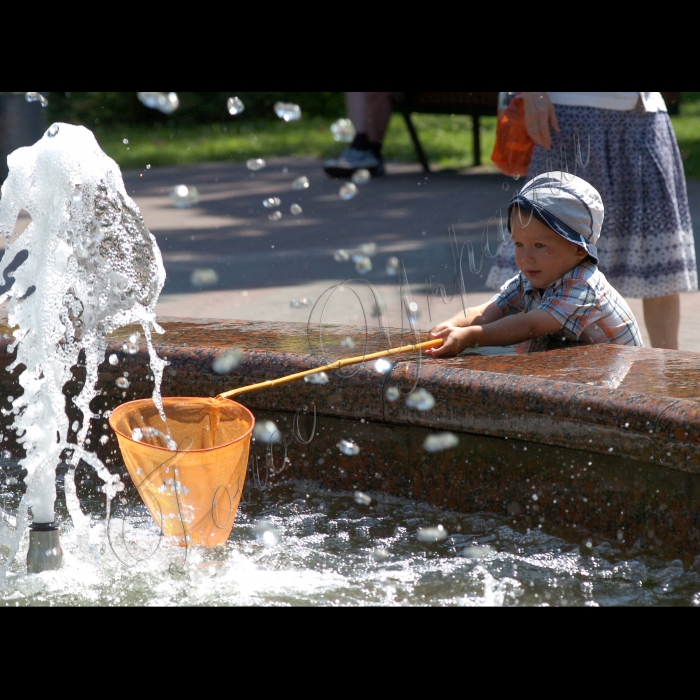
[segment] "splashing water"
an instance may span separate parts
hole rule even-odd
[[[245,108],[242,100],[236,96],[227,98],[227,110],[230,115],[235,116],[243,112]]]
[[[25,92],[25,98],[27,102],[34,102],[39,101],[42,107],[47,107],[49,103],[46,97],[42,95],[38,92]]]
[[[297,104],[278,102],[274,106],[274,110],[277,116],[285,121],[285,122],[296,121],[300,119],[302,115],[301,109]]]
[[[29,255],[15,271],[13,286],[0,297],[0,304],[9,300],[8,319],[15,341],[8,349],[17,353],[8,371],[25,366],[18,379],[25,392],[14,400],[14,428],[26,454],[21,460],[26,488],[18,509],[15,529],[0,516],[0,542],[9,553],[0,570],[4,576],[12,563],[28,523],[30,507],[35,523],[53,523],[56,492],[55,475],[62,453],[71,467],[66,477],[68,509],[77,532],[85,532],[90,526],[77,501],[73,472],[80,459],[94,468],[104,483],[108,500],[123,488],[118,476],[111,474],[97,456],[85,449],[92,400],[97,396],[98,367],[104,361],[108,334],[123,326],[139,322],[144,331],[155,381],[153,399],[161,411],[160,384],[166,362],[157,356],[151,342],[151,332],[164,333],[155,320],[155,306],[166,276],[157,242],[147,228],[134,201],[127,195],[118,165],[101,150],[90,130],[64,123],[52,125],[35,145],[16,150],[8,156],[9,174],[2,187],[0,202],[0,232],[6,236],[6,251],[0,263],[0,276],[23,250]],[[68,443],[69,422],[63,390],[82,351],[85,357],[85,382],[73,404],[83,416],[75,443]],[[10,241],[21,210],[28,211],[33,221],[15,241]],[[82,197],[72,196],[78,188]]]
[[[342,118],[333,123],[330,128],[335,141],[340,142],[345,142],[349,143],[352,142],[355,136],[355,129],[350,119]]]
[[[164,114],[171,114],[179,108],[179,98],[175,92],[137,92],[137,97],[146,107],[157,110]]]
[[[254,171],[258,171],[266,167],[266,161],[261,158],[253,158],[255,159],[250,159],[246,161],[246,166],[249,170]]]

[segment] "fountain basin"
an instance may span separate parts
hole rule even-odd
[[[485,512],[511,519],[515,528],[536,528],[596,545],[610,540],[627,553],[650,551],[692,562],[700,549],[700,414],[697,354],[601,345],[514,356],[468,355],[445,360],[407,358],[395,362],[390,372],[381,375],[371,366],[357,366],[321,385],[298,382],[237,397],[259,420],[272,419],[278,424],[285,441],[270,447],[253,442],[248,472],[274,483],[289,478],[308,480],[328,489],[386,493],[461,512]],[[213,396],[226,390],[279,377],[322,364],[309,351],[318,347],[319,329],[302,324],[159,318],[167,333],[154,339],[159,355],[168,359],[162,387],[163,396]],[[90,406],[96,412],[113,409],[122,402],[149,397],[154,387],[145,346],[133,355],[121,349],[134,327],[115,332],[106,355],[117,354],[119,364],[103,363],[99,377],[102,392]],[[387,349],[384,336],[357,328],[323,326],[323,348],[330,357]],[[127,475],[116,441],[102,416],[92,419],[91,443],[110,469]],[[435,397],[435,408],[424,412],[408,407],[403,397],[393,403],[385,398],[386,387],[399,386],[406,395],[416,382]],[[427,436],[445,430],[459,435],[458,446],[444,451],[426,452],[422,446]],[[241,365],[224,375],[212,370],[214,360],[232,347],[243,350]],[[21,390],[12,375],[2,372],[2,394],[16,396]],[[358,455],[346,456],[336,446],[341,439],[351,439],[361,448]],[[74,382],[66,386],[68,412],[73,410],[69,398],[80,390],[81,368],[76,367]],[[0,356],[5,367],[12,360],[4,327]],[[12,453],[21,449],[4,425],[5,445]],[[393,328],[391,346],[414,341]],[[350,353],[340,345],[346,337],[354,337],[357,346]],[[114,382],[128,371],[129,388],[118,388]],[[316,414],[315,437],[306,444],[312,432],[314,407]]]

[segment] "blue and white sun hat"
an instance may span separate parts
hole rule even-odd
[[[600,195],[594,187],[580,177],[561,171],[552,171],[537,176],[525,184],[521,190],[510,200],[508,207],[508,230],[511,231],[510,215],[513,207],[517,206],[525,212],[529,212],[542,223],[566,239],[585,249],[594,262],[598,264],[598,253],[595,245],[599,237],[604,217],[604,206]]]

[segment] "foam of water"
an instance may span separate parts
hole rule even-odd
[[[8,318],[15,340],[8,350],[18,353],[7,371],[24,366],[18,380],[25,392],[13,401],[14,429],[27,455],[20,461],[26,471],[26,490],[20,506],[16,530],[0,522],[0,542],[10,553],[1,571],[5,572],[12,562],[27,524],[29,507],[36,523],[54,521],[55,469],[64,450],[74,467],[82,458],[101,476],[108,499],[123,488],[118,476],[112,475],[96,455],[83,449],[92,414],[90,403],[99,391],[96,387],[98,367],[104,359],[107,336],[117,328],[139,322],[145,335],[156,385],[153,398],[161,408],[159,389],[165,362],[157,357],[151,341],[151,331],[164,332],[155,321],[155,305],[165,280],[165,272],[157,242],[146,226],[135,203],[126,192],[119,168],[100,148],[92,132],[83,127],[60,123],[52,125],[40,140],[31,147],[20,148],[8,156],[9,175],[2,187],[0,202],[0,232],[6,236],[6,252],[0,263],[2,275],[20,252],[26,251],[27,256],[14,273],[14,285],[0,297],[0,303],[9,300]],[[67,442],[69,424],[63,391],[82,350],[84,354],[86,376],[83,388],[73,402],[83,417],[76,444]],[[75,493],[71,472],[65,485],[70,513],[77,531],[87,527]],[[33,220],[17,240],[11,240],[18,216],[24,208]]]

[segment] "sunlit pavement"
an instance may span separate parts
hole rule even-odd
[[[449,304],[432,297],[430,314],[426,294],[428,280],[444,282],[447,298],[452,295],[455,266],[449,231],[453,227],[459,249],[468,241],[474,246],[475,264],[479,268],[484,230],[489,221],[489,250],[495,252],[498,240],[498,215],[520,183],[484,168],[424,174],[418,165],[388,165],[386,175],[357,186],[357,195],[344,201],[338,191],[345,181],[328,178],[317,159],[292,157],[269,160],[265,168],[253,173],[242,163],[217,163],[124,172],[127,191],[135,199],[149,228],[157,237],[168,275],[157,309],[158,315],[307,322],[314,302],[322,296],[311,320],[327,323],[377,323],[375,308],[368,308],[368,286],[356,282],[357,295],[335,295],[329,304],[325,291],[349,279],[364,278],[376,290],[390,326],[401,326],[402,300],[418,304],[418,326],[425,329],[456,312],[462,303],[457,294]],[[700,351],[700,294],[682,294],[681,350]],[[468,249],[464,247],[461,267],[467,291],[466,304],[477,305],[493,294],[483,286],[493,260],[486,255],[479,273],[470,272]],[[360,275],[352,261],[336,262],[334,252],[341,248],[351,254],[365,244],[377,244],[370,271]],[[199,203],[191,208],[176,208],[168,195],[179,183],[198,189]],[[700,235],[700,182],[688,181],[696,241]],[[386,263],[389,256],[399,257],[405,268],[405,284],[400,292],[398,275],[387,274]],[[272,210],[263,206],[263,199],[279,197],[280,220],[269,220]],[[641,300],[629,299],[647,343]],[[300,176],[308,177],[309,188],[295,191],[291,183]],[[292,203],[303,209],[297,216],[290,213]],[[212,278],[213,269],[219,281],[210,285]]]

